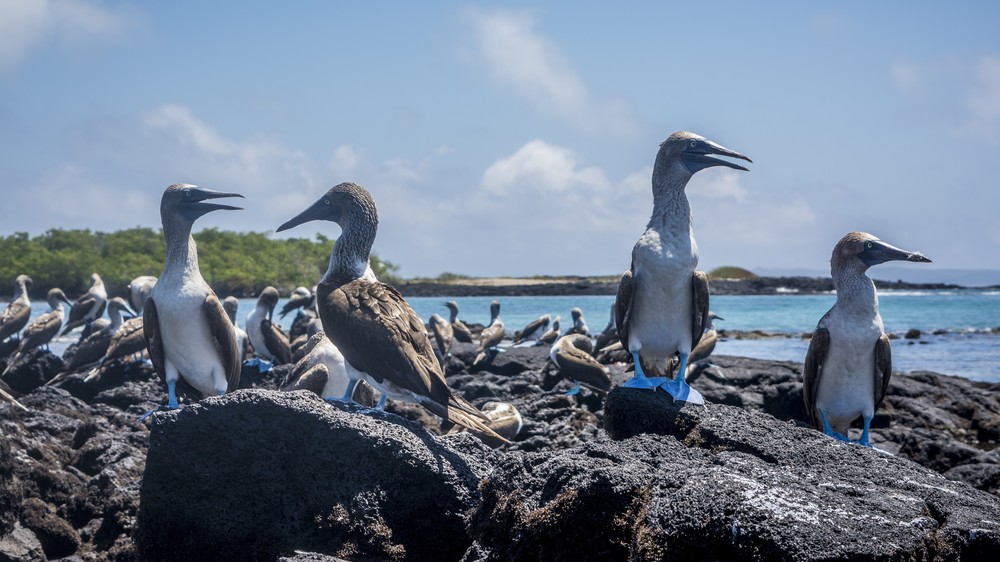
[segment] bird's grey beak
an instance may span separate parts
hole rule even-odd
[[[298,215],[284,223],[276,229],[277,233],[311,221],[318,220],[325,220],[329,207],[327,198],[323,197]]]
[[[58,298],[58,299],[72,308],[73,304],[67,297],[63,296],[59,297]]]
[[[884,242],[878,240],[866,242],[866,248],[858,256],[866,265],[871,266],[891,261],[904,261],[930,263],[931,260],[919,252],[910,252],[893,246]]]
[[[206,200],[228,197],[237,197],[244,198],[242,194],[222,192],[198,187],[194,187],[187,190],[186,194],[180,205],[180,212],[186,217],[192,221],[209,212],[216,210],[242,210],[242,208],[218,203],[205,203]]]
[[[696,141],[694,146],[687,146],[682,155],[682,160],[692,174],[709,167],[722,166],[744,171],[750,170],[740,165],[724,160],[712,157],[711,155],[718,155],[745,160],[752,163],[751,158],[706,139]]]

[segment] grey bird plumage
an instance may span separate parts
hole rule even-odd
[[[8,363],[2,376],[11,371],[13,367],[27,352],[41,346],[46,345],[55,337],[63,323],[64,315],[62,304],[72,305],[61,289],[55,288],[49,290],[46,300],[50,307],[49,311],[35,318],[24,330],[17,350]]]
[[[91,275],[92,285],[88,291],[73,302],[62,335],[66,334],[77,327],[100,318],[104,313],[108,297],[103,280],[96,272]]]
[[[14,282],[14,294],[0,318],[0,342],[12,337],[20,332],[28,323],[31,313],[31,304],[28,291],[32,284],[32,279],[26,275],[18,275]]]
[[[803,395],[807,412],[814,426],[828,435],[847,441],[850,425],[859,417],[863,419],[863,431],[858,443],[870,446],[869,434],[871,419],[885,397],[891,374],[891,348],[879,311],[877,292],[873,282],[865,273],[869,267],[888,261],[931,262],[920,253],[905,251],[890,245],[867,233],[851,231],[835,245],[831,259],[831,270],[837,295],[836,303],[820,320],[810,341],[803,372]]]
[[[523,341],[536,341],[547,332],[551,319],[550,314],[545,314],[540,317],[528,323],[515,337],[513,343],[517,344]]]
[[[272,320],[274,310],[279,299],[279,294],[276,288],[269,286],[262,290],[254,310],[246,318],[246,332],[255,351],[259,356],[276,365],[281,365],[291,363],[291,347],[287,336]]]
[[[473,339],[471,331],[465,323],[458,318],[459,309],[457,303],[454,301],[449,301],[444,304],[449,309],[450,315],[449,321],[452,326],[455,341],[456,340],[465,343],[473,343]]]
[[[594,346],[592,341],[588,336],[581,334],[569,334],[562,337],[551,347],[549,357],[559,370],[561,374],[573,381],[601,392],[607,392],[611,385],[611,378],[608,369],[593,357]]]
[[[156,276],[147,276],[138,276],[130,282],[127,288],[128,301],[131,308],[137,315],[142,315],[145,302],[148,299],[157,280]]]

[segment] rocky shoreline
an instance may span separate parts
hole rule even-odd
[[[577,398],[563,394],[571,385],[546,366],[547,348],[511,348],[484,369],[472,369],[475,347],[462,343],[447,363],[448,384],[477,406],[497,400],[514,404],[524,417],[524,427],[511,446],[493,451],[469,434],[442,435],[449,429],[419,407],[391,402],[385,413],[326,403],[307,392],[276,392],[284,367],[263,375],[245,366],[240,391],[136,422],[138,416],[162,403],[165,393],[148,364],[120,366],[92,387],[73,374],[61,388],[39,385],[58,371],[62,359],[42,350],[8,378],[29,411],[0,404],[0,560],[158,560],[227,558],[317,560],[540,560],[544,559],[681,560],[748,558],[759,560],[884,560],[989,559],[1000,552],[1000,386],[927,372],[894,375],[885,404],[873,423],[872,442],[886,453],[835,442],[806,426],[801,396],[801,364],[719,356],[692,380],[710,403],[705,407],[674,405],[666,395],[616,388],[607,397],[585,390]],[[610,365],[616,384],[624,381],[623,365]]]

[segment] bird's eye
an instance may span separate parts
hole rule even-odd
[[[866,245],[868,249],[872,249],[873,247],[873,243],[869,241]]]
[[[185,190],[182,192],[184,198],[189,198],[190,196],[191,195],[189,190]]]
[[[330,206],[331,202],[329,198],[325,198],[323,201],[324,205]]]
[[[697,146],[697,141],[693,139],[689,141],[689,145],[692,149],[693,148]]]

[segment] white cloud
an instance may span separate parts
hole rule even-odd
[[[516,93],[546,112],[557,116],[588,132],[608,131],[629,135],[637,129],[628,104],[621,100],[595,100],[570,62],[549,39],[535,30],[535,17],[528,11],[470,9],[467,13],[474,30],[480,55],[497,81],[511,86]]]
[[[700,197],[708,199],[718,199],[731,198],[739,202],[744,202],[748,191],[740,185],[740,174],[732,169],[720,168],[713,168],[696,175],[685,190],[692,197]]]
[[[981,134],[993,142],[997,142],[1000,131],[1000,56],[988,55],[980,59],[976,67],[976,84],[974,92],[966,98],[966,107],[971,117],[968,128]]]
[[[497,160],[483,174],[482,184],[485,189],[495,194],[504,194],[517,191],[547,191],[564,192],[574,188],[609,188],[610,182],[598,167],[580,167],[575,154],[568,149],[552,145],[540,140],[532,140],[512,155]]]
[[[137,20],[129,11],[109,9],[97,3],[84,0],[0,0],[0,55],[0,66],[13,66],[21,62],[32,49],[49,40],[63,42],[73,47],[98,39],[114,37],[133,27]]]

